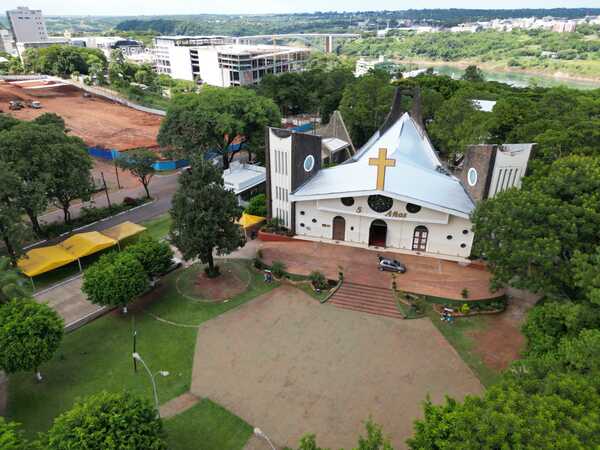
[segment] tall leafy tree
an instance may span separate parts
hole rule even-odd
[[[24,279],[18,271],[11,266],[9,257],[0,257],[0,305],[14,299],[19,299],[28,297],[31,293],[26,279]]]
[[[384,71],[376,70],[355,80],[345,88],[340,105],[340,109],[355,146],[361,147],[382,124],[388,113],[393,99],[394,88],[390,83],[390,76]]]
[[[462,77],[463,80],[474,82],[481,82],[485,81],[485,78],[482,70],[480,69],[475,65],[469,65],[465,70],[465,71]]]
[[[215,266],[213,256],[215,252],[219,255],[227,254],[244,245],[245,241],[241,228],[236,222],[241,217],[241,209],[238,205],[236,197],[232,191],[225,189],[220,171],[211,164],[196,156],[192,161],[191,170],[182,174],[179,179],[179,186],[173,198],[172,203],[171,215],[173,220],[170,232],[172,242],[179,249],[186,260],[198,258],[204,263],[208,265],[207,272],[209,276],[218,276],[218,270]]]
[[[87,296],[88,300],[95,304],[103,305],[118,306],[123,308],[123,312],[126,313],[128,304],[149,289],[149,279],[141,262],[132,254],[125,252],[111,253],[104,255],[84,272],[82,290]]]
[[[278,109],[273,100],[257,95],[254,91],[242,88],[228,88],[204,87],[199,94],[183,94],[174,98],[161,125],[158,137],[159,145],[180,150],[188,154],[199,153],[203,154],[212,153],[222,156],[223,168],[228,168],[235,154],[231,147],[234,142],[247,145],[255,152],[264,147],[264,126],[278,126],[282,123]]]
[[[0,237],[11,261],[13,265],[16,265],[18,257],[22,254],[22,248],[26,239],[29,235],[27,226],[23,223],[22,210],[17,203],[20,181],[18,176],[13,169],[13,165],[0,160]]]
[[[166,450],[166,444],[161,420],[157,417],[155,409],[145,400],[139,398],[128,392],[118,393],[101,392],[78,401],[72,408],[56,418],[52,426],[43,440],[44,448],[51,450],[65,450],[76,449],[103,450],[141,449],[152,450]]]
[[[58,127],[62,130],[66,128],[64,119],[60,115],[53,113],[49,112],[42,114],[34,119],[33,122],[40,125],[54,125]]]
[[[173,252],[167,242],[163,241],[159,241],[149,236],[142,236],[136,243],[128,245],[125,252],[134,256],[142,265],[148,277],[152,278],[156,276],[164,274],[170,268],[173,263]]]
[[[116,161],[118,166],[128,171],[138,179],[142,185],[146,193],[147,198],[150,198],[149,184],[156,172],[154,165],[158,158],[156,153],[147,149],[140,149],[130,151],[120,156]]]
[[[9,422],[0,416],[0,447],[4,450],[28,450],[33,448],[32,443],[27,442],[18,426],[15,422]]]
[[[39,370],[42,364],[50,360],[59,346],[63,336],[64,324],[62,319],[55,311],[45,304],[38,303],[32,299],[12,300],[0,307],[0,368],[9,374],[21,371],[34,371],[38,380],[41,381],[42,377]]]

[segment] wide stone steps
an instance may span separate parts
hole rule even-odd
[[[345,282],[331,298],[328,302],[340,308],[363,312],[370,314],[402,319],[403,315],[398,310],[395,299],[390,289]]]

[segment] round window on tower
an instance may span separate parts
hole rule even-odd
[[[471,186],[475,186],[477,182],[478,178],[478,174],[476,169],[474,168],[470,168],[468,171],[467,178],[468,184]]]
[[[308,155],[304,160],[303,167],[306,172],[310,172],[313,170],[315,163],[315,159],[313,155]]]
[[[368,197],[368,204],[370,208],[374,211],[379,213],[383,213],[391,209],[393,205],[393,199],[382,195],[372,195]]]
[[[349,207],[354,205],[354,201],[355,202],[353,197],[344,197],[342,198],[341,199],[341,203],[345,206]]]

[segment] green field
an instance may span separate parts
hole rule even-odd
[[[228,264],[234,264],[251,275],[248,289],[228,302],[216,304],[194,301],[179,294],[176,288],[176,280],[185,271],[179,270],[167,275],[155,290],[138,301],[126,316],[116,311],[66,335],[60,348],[53,359],[41,367],[44,381],[37,384],[32,373],[20,373],[10,377],[8,414],[9,418],[23,424],[26,434],[31,437],[48,429],[54,417],[71,407],[75,399],[103,390],[114,391],[126,390],[152,400],[151,383],[143,369],[134,372],[131,358],[134,329],[137,333],[137,350],[153,371],[166,370],[170,372],[170,376],[156,378],[161,404],[186,392],[190,386],[192,366],[198,325],[259,295],[277,286],[264,284],[261,275],[249,269],[249,262],[233,260]],[[173,422],[178,430],[204,425],[186,423],[186,416],[195,421],[199,417],[207,417],[206,429],[211,429],[212,409],[202,406],[200,412],[192,413]],[[229,435],[225,428],[215,429],[216,436],[209,435],[207,439],[219,442],[219,433]]]

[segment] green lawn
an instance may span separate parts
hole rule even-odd
[[[46,380],[39,384],[34,381],[33,373],[22,373],[10,377],[8,415],[13,420],[22,423],[26,432],[30,436],[49,427],[54,417],[72,406],[75,399],[102,390],[116,391],[125,390],[153,399],[149,377],[142,369],[134,373],[131,359],[133,330],[137,330],[137,350],[153,371],[166,370],[170,372],[170,376],[156,378],[161,404],[189,390],[197,329],[193,326],[178,326],[153,318],[152,314],[167,320],[189,325],[198,325],[271,289],[278,285],[265,285],[260,274],[250,271],[252,276],[248,290],[227,303],[211,304],[191,300],[178,294],[175,281],[183,271],[179,270],[168,275],[155,290],[131,308],[127,316],[114,312],[66,335],[59,350],[53,359],[40,368]],[[248,266],[248,261],[234,261],[233,263]]]
[[[209,400],[205,399],[190,409],[176,416],[165,421],[165,429],[167,433],[167,439],[169,450],[241,450],[252,434],[252,427],[242,420],[225,409]]]
[[[167,236],[170,227],[171,221],[171,216],[167,213],[152,219],[139,224],[147,228],[146,234],[148,234],[157,239],[161,239]]]
[[[474,343],[473,338],[467,333],[487,327],[486,316],[473,316],[466,318],[459,318],[450,323],[440,320],[439,313],[438,315],[429,304],[426,309],[427,315],[433,323],[456,350],[467,365],[473,370],[480,380],[483,385],[487,387],[493,384],[498,378],[500,374],[487,366],[483,361],[479,355],[472,350]]]

